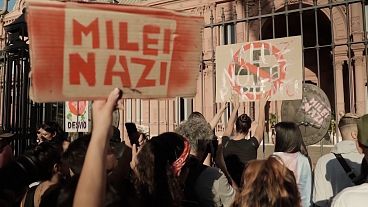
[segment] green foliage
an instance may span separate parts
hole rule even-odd
[[[269,121],[271,125],[272,126],[273,126],[278,123],[278,118],[276,114],[272,113],[270,113]]]

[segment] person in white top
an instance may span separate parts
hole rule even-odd
[[[368,206],[368,181],[367,177],[368,173],[368,115],[363,115],[358,121],[358,139],[359,145],[362,149],[364,154],[364,158],[362,160],[361,173],[359,177],[363,183],[363,184],[356,186],[347,188],[336,195],[335,199],[334,197],[331,207],[364,207]]]
[[[339,154],[343,157],[347,164],[355,175],[359,175],[361,162],[364,155],[359,152],[357,146],[357,121],[359,117],[355,114],[347,113],[340,120],[338,126],[343,140],[335,145],[331,152],[319,158],[314,170],[314,178],[313,203],[321,207],[325,207],[330,206],[332,198],[344,189],[348,187],[355,186],[352,180],[345,171],[343,167],[337,159],[335,154]]]
[[[340,192],[334,199],[332,205],[334,207],[367,207],[368,203],[368,183],[365,183],[359,186],[349,187]]]
[[[275,149],[273,154],[281,158],[287,168],[291,170],[294,174],[300,195],[302,207],[307,207],[311,206],[312,177],[311,166],[309,162],[308,155],[305,145],[302,138],[301,132],[297,124],[290,122],[280,122],[275,125]]]

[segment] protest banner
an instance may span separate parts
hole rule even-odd
[[[201,30],[203,26],[203,18],[168,10],[143,7],[111,4],[65,2],[32,0],[27,3],[26,22],[27,20],[30,43],[31,75],[31,84],[30,95],[33,101],[44,102],[74,100],[90,100],[106,97],[113,88],[117,87],[123,90],[123,98],[160,98],[181,96],[186,97],[193,97],[196,91],[198,71],[201,53]]]
[[[240,101],[251,101],[258,100],[263,92],[270,92],[271,96],[271,100],[290,100],[301,99],[302,95],[303,65],[302,67],[302,40],[300,36],[289,37],[252,42],[218,46],[216,50],[216,102],[222,102],[230,100],[232,94],[239,94]]]
[[[88,101],[69,101],[65,102],[65,132],[89,132],[89,118]]]

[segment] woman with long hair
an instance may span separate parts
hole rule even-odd
[[[287,168],[277,156],[271,156],[265,160],[255,160],[248,162],[248,166],[243,175],[243,186],[240,192],[237,196],[233,205],[235,207],[301,207],[300,198],[295,178],[292,171]]]
[[[274,154],[280,157],[288,168],[294,173],[300,194],[303,207],[307,207],[311,206],[311,200],[312,176],[311,167],[306,148],[298,125],[292,122],[280,122],[275,125],[275,137],[273,137],[275,140],[275,150]]]
[[[183,167],[185,164],[190,152],[190,145],[188,140],[177,133],[171,132],[166,132],[154,137],[146,142],[142,147],[139,152],[135,152],[135,146],[133,146],[133,157],[131,165],[136,178],[135,185],[139,195],[143,198],[152,206],[181,206],[181,202],[183,198],[183,190],[182,186],[183,182],[181,182],[179,176]]]

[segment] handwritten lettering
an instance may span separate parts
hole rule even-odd
[[[96,17],[91,23],[86,26],[85,26],[80,23],[75,19],[73,19],[73,44],[76,45],[82,45],[82,35],[83,33],[86,37],[87,36],[91,33],[92,37],[92,48],[98,48],[100,47],[99,40],[99,29],[98,20]]]
[[[330,115],[331,109],[318,100],[314,98],[309,99],[309,101],[305,96],[302,101],[302,109],[308,117],[309,118],[310,118],[314,125],[318,126],[316,127],[321,127],[323,123],[324,120]]]
[[[175,21],[167,19],[163,20],[139,16],[140,20],[144,24],[136,24],[136,19],[134,14],[128,14],[116,15],[112,17],[91,15],[87,15],[81,16],[71,11],[66,13],[66,29],[66,37],[72,37],[66,39],[64,43],[68,49],[64,53],[64,84],[63,88],[65,93],[73,93],[73,89],[119,86],[139,90],[146,88],[159,87],[165,89],[171,66],[171,60],[173,52],[173,37],[176,28]]]

